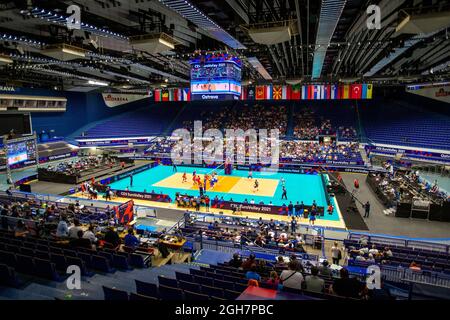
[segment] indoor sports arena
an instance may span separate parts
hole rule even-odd
[[[329,302],[447,300],[450,296],[450,2],[443,0],[95,0],[5,1],[0,6],[0,300],[136,300],[148,303],[182,302],[183,308],[193,301],[204,305],[254,300],[264,303],[286,300],[307,303],[318,300]]]

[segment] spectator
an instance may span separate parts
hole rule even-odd
[[[116,231],[115,231],[113,227],[109,227],[107,232],[105,233],[104,238],[105,243],[112,247],[110,248],[116,249],[120,244],[121,243],[120,238]]]
[[[276,271],[271,271],[269,277],[270,278],[266,281],[266,285],[267,285],[271,288],[275,290],[277,290],[280,284],[280,280],[278,275]]]
[[[339,261],[340,261],[342,257],[342,253],[339,247],[338,246],[338,242],[335,241],[334,244],[331,249],[332,260],[333,264],[339,265]]]
[[[250,270],[246,272],[246,278],[247,280],[251,280],[251,279],[255,280],[259,282],[261,280],[261,276],[257,273],[257,270],[256,265],[253,265]]]
[[[275,268],[281,270],[279,269],[283,270],[287,268],[287,265],[282,256],[278,256],[277,258],[277,262],[275,266]]]
[[[365,293],[366,288],[364,284],[359,281],[355,278],[350,278],[348,270],[345,268],[340,269],[340,278],[335,280],[330,290],[332,294],[333,294],[345,297],[357,298],[361,298]]]
[[[14,232],[14,236],[17,237],[25,237],[29,232],[26,227],[23,221],[22,220],[18,220]]]
[[[236,268],[240,268],[242,264],[243,263],[241,258],[239,254],[238,253],[234,253],[232,259],[227,263],[231,266]]]
[[[82,230],[80,223],[78,219],[74,219],[74,225],[69,228],[68,233],[68,237],[70,238],[77,239],[78,237],[78,231]]]
[[[65,216],[61,216],[56,231],[56,237],[67,237],[68,235],[69,230],[68,229],[67,220]]]
[[[256,258],[254,254],[250,254],[249,258],[244,261],[241,266],[243,270],[248,271],[250,270],[252,266],[256,266]]]
[[[78,229],[77,238],[71,239],[70,242],[70,246],[76,248],[81,248],[92,249],[92,245],[89,239],[87,239],[83,238],[83,231]]]
[[[94,233],[94,226],[92,225],[90,225],[87,231],[84,232],[83,237],[83,238],[88,239],[90,240],[91,244],[95,244],[96,243],[98,239],[96,237]]]
[[[129,248],[133,250],[134,250],[139,247],[140,243],[139,239],[134,235],[134,231],[131,227],[130,229],[129,227],[127,235],[124,238],[124,243],[125,247]]]
[[[332,271],[329,266],[329,264],[327,260],[324,260],[321,266],[319,266],[319,274],[324,277],[332,277]]]
[[[297,271],[298,265],[299,264],[295,261],[291,261],[288,266],[289,270],[285,270],[281,272],[280,279],[284,287],[292,289],[296,289],[301,290],[304,279],[302,274],[301,273]]]
[[[311,268],[311,275],[305,277],[305,286],[306,290],[319,293],[323,292],[325,287],[325,283],[324,280],[319,277],[318,276],[319,270],[317,267],[313,266]]]

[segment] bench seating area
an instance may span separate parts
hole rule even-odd
[[[450,275],[450,255],[445,252],[434,251],[425,249],[417,249],[393,245],[389,245],[389,247],[393,254],[391,258],[385,260],[385,264],[395,266],[400,266],[406,268],[408,268],[412,262],[417,263],[423,271],[428,271],[441,272]],[[344,244],[347,248],[352,247],[359,249],[362,247],[358,240],[344,239]],[[371,248],[374,244],[376,249],[381,250],[388,245],[387,244],[373,243],[369,242],[367,247]],[[362,264],[353,260],[349,260],[349,265],[360,265]]]
[[[149,266],[150,260],[150,256],[137,253],[118,252],[113,250],[105,249],[92,250],[81,248],[74,248],[61,244],[56,241],[31,237],[22,239],[14,238],[11,233],[0,230],[0,268],[2,284],[13,285],[18,284],[14,280],[18,273],[44,278],[57,281],[63,279],[68,266],[73,265],[78,265],[84,276],[91,276],[93,272],[112,273],[117,269],[122,270],[130,270],[133,268],[145,268]]]

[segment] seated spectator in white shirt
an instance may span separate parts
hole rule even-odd
[[[379,252],[375,245],[372,245],[372,247],[368,252],[373,255],[377,255]]]
[[[80,223],[78,219],[74,219],[74,225],[69,228],[68,230],[68,234],[69,238],[78,239],[78,231],[82,230]]]
[[[305,284],[306,290],[319,293],[323,292],[325,287],[325,283],[324,280],[319,277],[318,276],[319,271],[317,267],[313,266],[312,268],[311,266],[311,275],[305,277]]]
[[[91,245],[92,244],[96,243],[98,239],[96,237],[94,233],[94,226],[92,225],[91,224],[86,232],[84,232],[83,237],[84,239],[88,239],[91,241]]]
[[[291,261],[288,266],[290,270],[285,270],[281,272],[280,279],[284,287],[292,289],[296,289],[301,290],[304,279],[302,274],[296,270],[298,270],[298,263],[295,261]]]

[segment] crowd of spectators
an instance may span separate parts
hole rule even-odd
[[[243,260],[236,252],[227,265],[244,271],[249,286],[255,286],[297,293],[303,292],[307,295],[324,294],[332,295],[340,297],[366,300],[375,299],[389,300],[392,299],[390,293],[382,288],[369,290],[364,282],[355,277],[351,277],[346,268],[340,268],[338,277],[332,277],[332,271],[326,261],[319,265],[313,265],[306,263],[294,255],[288,258],[282,256],[278,257],[276,263],[270,263],[257,259],[252,253],[247,259]]]
[[[427,181],[420,178],[419,173],[411,170],[407,171],[397,170],[386,173],[373,173],[369,174],[369,183],[376,188],[376,192],[387,202],[393,203],[396,202],[410,202],[415,197],[423,199],[430,199],[437,202],[449,201],[449,195],[445,192],[440,190],[436,181],[432,184]]]
[[[49,165],[46,169],[47,171],[56,172],[62,173],[68,175],[79,175],[86,171],[102,167],[111,168],[116,165],[119,165],[116,159],[100,155],[97,156],[88,156],[79,158],[75,160],[60,162],[55,165]]]
[[[298,159],[304,162],[314,163],[332,161],[363,161],[359,152],[359,146],[357,143],[343,144],[338,144],[334,143],[328,144],[312,142],[304,142],[294,140],[290,141],[284,141],[280,150],[280,158]]]

